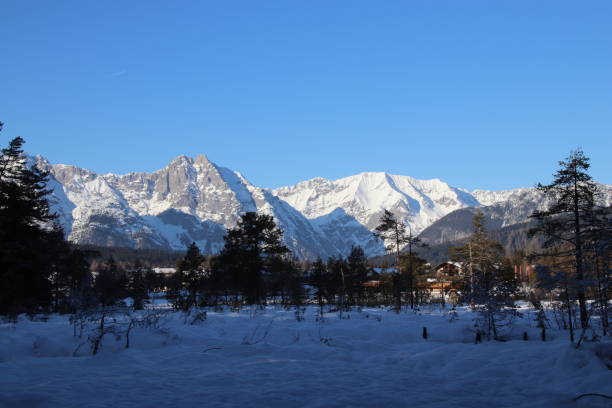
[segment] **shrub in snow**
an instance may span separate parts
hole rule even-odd
[[[459,315],[458,314],[455,306],[453,306],[445,315],[445,316],[449,322],[453,322],[459,319]]]
[[[242,341],[242,344],[247,345],[254,345],[259,343],[265,340],[270,332],[273,326],[274,320],[272,319],[267,325],[263,326],[261,324],[257,324],[257,325],[249,334],[245,335]]]
[[[207,319],[207,311],[197,308],[193,307],[183,312],[183,318],[184,324],[194,325],[204,323]]]
[[[163,333],[163,329],[160,326],[161,319],[169,313],[161,310],[151,310],[134,312],[130,309],[123,309],[119,308],[104,309],[93,311],[83,311],[70,317],[70,322],[73,327],[73,337],[82,338],[86,335],[86,341],[81,342],[76,348],[73,353],[74,356],[78,355],[81,348],[88,343],[92,354],[94,355],[98,353],[102,347],[105,338],[110,337],[117,341],[125,340],[125,348],[130,348],[130,336],[134,328],[140,328],[155,329]]]
[[[305,314],[306,308],[304,307],[297,307],[294,313],[295,319],[296,321],[301,322],[305,320]]]

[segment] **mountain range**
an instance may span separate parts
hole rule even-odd
[[[194,158],[180,155],[162,169],[151,173],[100,174],[71,165],[53,164],[39,155],[33,159],[38,167],[50,172],[50,202],[69,240],[81,244],[174,250],[182,250],[193,241],[207,254],[221,250],[226,229],[234,227],[242,213],[252,211],[272,215],[284,233],[284,242],[299,259],[347,255],[352,246],[361,246],[369,256],[384,253],[384,245],[372,235],[384,209],[390,210],[406,223],[414,235],[420,234],[423,239],[432,244],[438,244],[462,238],[469,234],[474,208],[481,207],[488,220],[488,226],[493,229],[524,223],[533,210],[544,208],[546,202],[535,188],[525,188],[503,191],[469,190],[453,187],[438,179],[422,180],[379,172],[367,172],[336,180],[317,178],[301,182],[295,185],[271,190],[253,185],[240,173],[217,165],[202,154]],[[605,205],[612,203],[612,186],[602,185]]]

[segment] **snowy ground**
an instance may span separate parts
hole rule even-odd
[[[198,325],[187,325],[179,312],[170,314],[161,326],[168,330],[138,328],[133,332],[130,349],[124,349],[124,342],[108,337],[98,355],[90,356],[87,344],[82,346],[74,358],[73,353],[82,339],[74,338],[67,316],[52,316],[48,322],[33,322],[22,317],[17,324],[0,324],[0,407],[365,407],[610,407],[612,401],[590,396],[575,402],[571,398],[584,393],[612,394],[612,372],[605,365],[612,363],[612,342],[586,343],[579,351],[569,345],[566,332],[549,331],[550,342],[539,342],[539,332],[527,317],[516,322],[510,341],[474,344],[471,312],[461,312],[458,321],[451,322],[439,311],[397,314],[381,309],[366,309],[349,312],[349,319],[340,319],[337,313],[327,314],[323,323],[316,321],[314,308],[307,309],[304,321],[296,321],[293,312],[270,306],[267,310],[216,313],[209,311],[207,321]],[[424,340],[421,336],[424,325],[428,328],[430,339]],[[528,331],[530,340],[522,341],[523,331]]]

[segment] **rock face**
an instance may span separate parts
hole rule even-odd
[[[194,240],[205,253],[214,253],[222,249],[225,230],[235,226],[241,214],[251,211],[272,215],[283,230],[285,243],[299,259],[348,255],[352,246],[361,245],[369,256],[384,252],[383,244],[373,237],[372,230],[376,227],[384,209],[389,209],[410,226],[413,234],[422,233],[434,243],[460,238],[471,230],[471,207],[483,207],[495,225],[506,226],[524,222],[532,211],[543,204],[535,189],[521,189],[498,192],[479,190],[472,192],[452,187],[438,179],[424,180],[384,173],[363,173],[334,181],[318,178],[274,190],[264,189],[250,184],[241,174],[214,164],[201,154],[194,158],[179,156],[162,169],[152,173],[101,174],[69,165],[53,165],[41,157],[33,158],[37,165],[51,173],[49,187],[54,190],[49,199],[70,241],[97,245],[182,250]],[[606,185],[609,203],[612,188]]]
[[[43,158],[37,158],[37,165],[51,172],[50,186],[54,189],[50,201],[71,241],[106,246],[117,246],[182,250],[194,240],[206,253],[214,253],[221,249],[226,228],[234,227],[242,213],[250,210],[274,216],[278,225],[285,231],[285,242],[295,255],[301,258],[327,257],[337,254],[336,247],[299,212],[266,190],[253,186],[238,173],[215,165],[204,156],[193,158],[182,156],[175,159],[166,167],[153,173],[132,173],[124,175],[106,174],[102,175],[72,166],[51,164]]]

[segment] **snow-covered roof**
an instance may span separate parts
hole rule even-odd
[[[176,268],[166,267],[167,268],[155,267],[157,268],[153,268],[153,271],[158,274],[172,274],[176,272]]]

